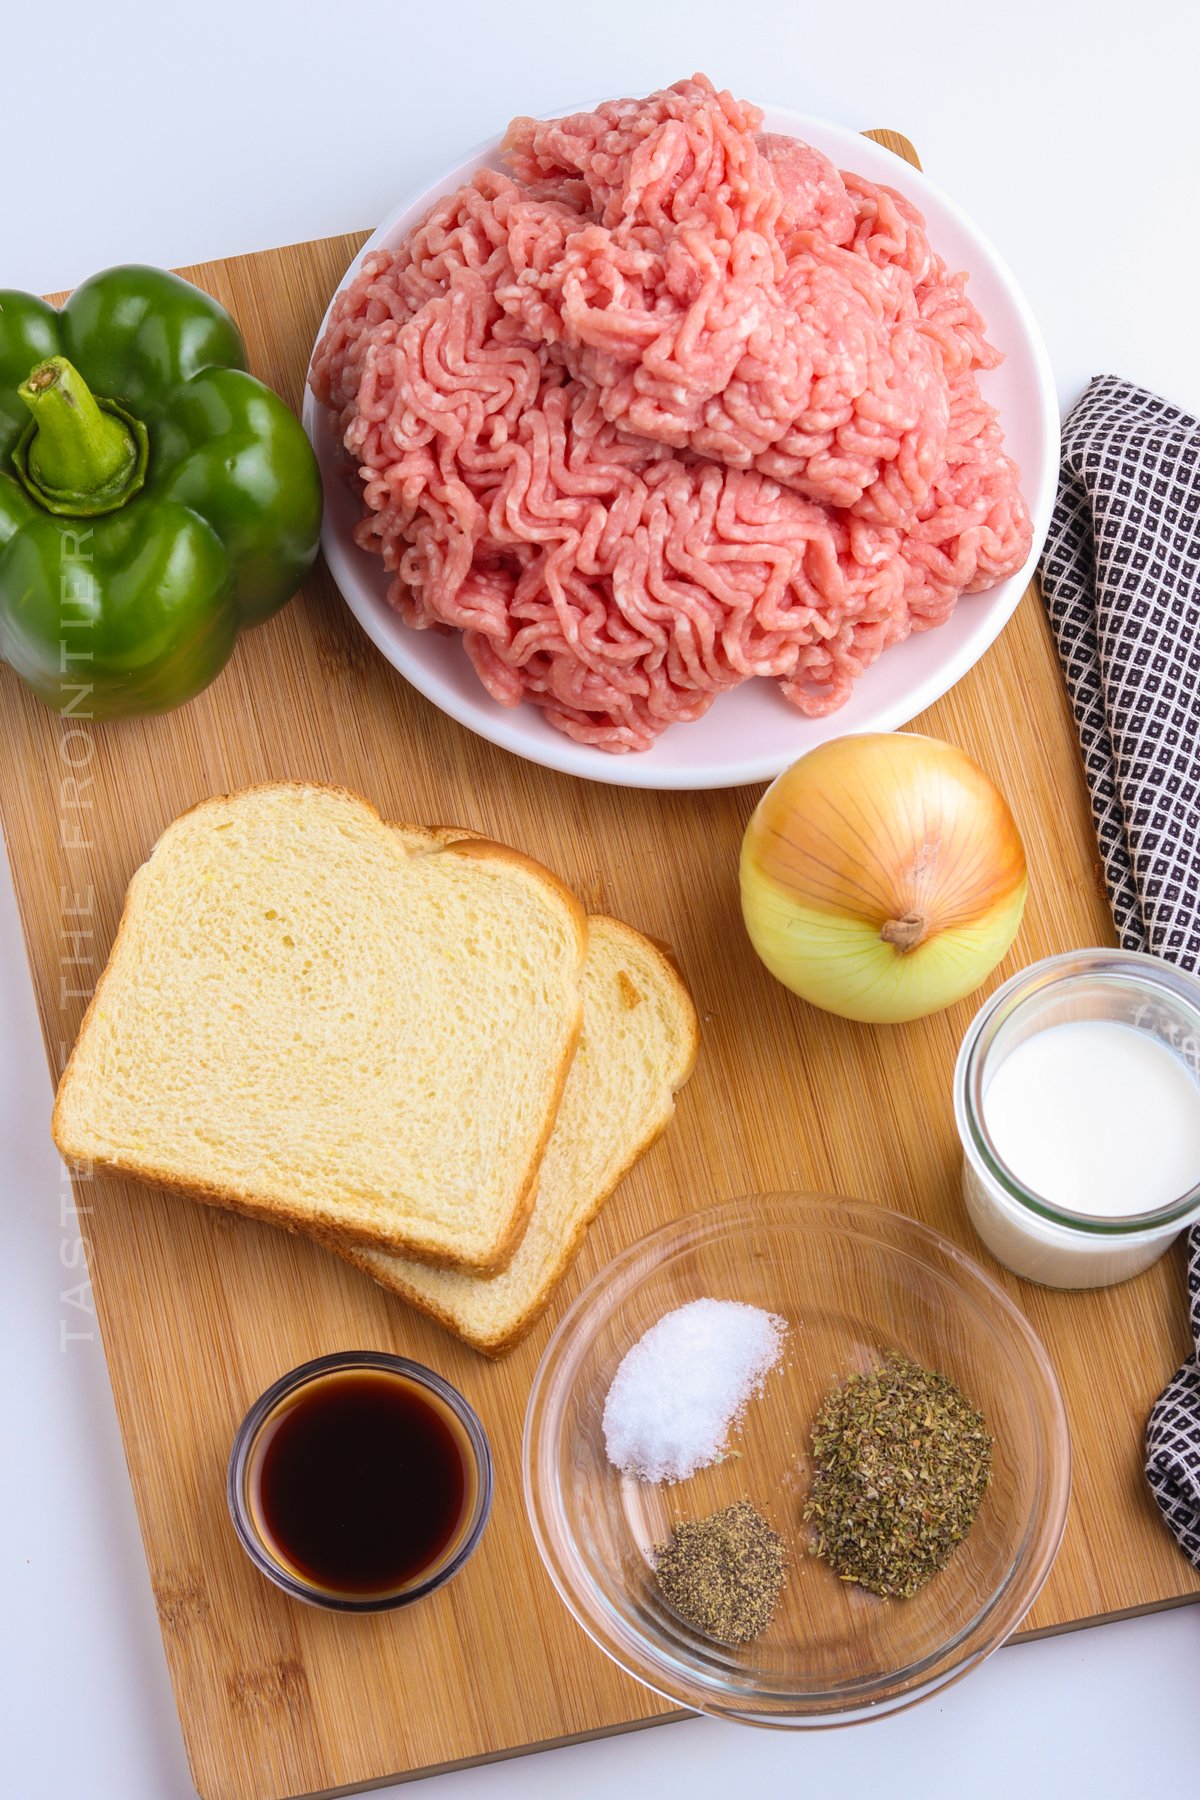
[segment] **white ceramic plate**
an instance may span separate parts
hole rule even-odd
[[[1058,406],[1049,359],[1026,301],[1001,257],[951,199],[919,172],[880,145],[841,127],[780,108],[766,108],[765,128],[803,138],[839,164],[900,190],[922,210],[932,243],[952,267],[970,271],[970,294],[986,320],[990,339],[1006,354],[1002,366],[982,376],[982,391],[999,409],[1008,448],[1019,464],[1035,527],[1030,557],[1022,571],[988,592],[963,598],[949,622],[892,648],[862,676],[846,706],[826,718],[809,720],[788,705],[773,682],[755,679],[720,697],[699,722],[673,725],[649,751],[616,755],[576,743],[553,728],[534,705],[501,708],[480,684],[457,637],[408,629],[386,602],[387,579],[381,560],[358,549],[350,534],[360,515],[358,496],[348,487],[328,419],[307,390],[302,417],[321,465],[327,499],[322,548],[336,582],[359,622],[392,665],[442,710],[491,742],[544,766],[607,783],[653,789],[706,789],[769,780],[818,743],[843,733],[896,729],[949,690],[985,652],[1009,619],[1030,579],[1048,528],[1056,483],[1059,449]],[[481,166],[502,166],[495,138],[402,202],[370,238],[342,281],[348,285],[367,251],[395,246],[438,198],[460,186]]]

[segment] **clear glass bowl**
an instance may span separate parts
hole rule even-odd
[[[595,1643],[630,1674],[673,1703],[742,1722],[778,1727],[833,1726],[871,1718],[909,1706],[969,1671],[1019,1625],[1048,1574],[1065,1525],[1070,1486],[1070,1444],[1064,1407],[1048,1356],[1021,1314],[975,1262],[946,1238],[909,1218],[864,1202],[818,1195],[777,1194],[742,1199],[682,1218],[641,1240],[600,1272],[561,1321],[538,1368],[528,1406],[523,1452],[526,1503],[539,1552],[564,1602]],[[839,1579],[810,1553],[801,1511],[811,1478],[809,1430],[823,1397],[842,1379],[871,1366],[890,1350],[947,1373],[983,1412],[995,1440],[991,1480],[972,1531],[941,1572],[910,1600],[884,1600]],[[749,1406],[729,1458],[677,1485],[650,1485],[618,1473],[607,1461],[602,1426],[605,1397],[619,1363],[632,1344],[667,1311],[704,1296],[747,1302],[785,1316],[790,1326],[783,1362]],[[788,1555],[788,1582],[771,1626],[748,1646],[719,1646],[691,1629],[666,1604],[653,1578],[652,1555],[680,1517],[698,1518],[740,1499],[750,1499],[783,1537]]]

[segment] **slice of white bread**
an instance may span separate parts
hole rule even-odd
[[[528,1221],[537,1176],[578,1039],[587,923],[580,903],[549,871],[513,850],[473,836],[388,826],[362,799],[335,788],[279,783],[204,802],[169,826],[131,883],[117,939],[60,1086],[53,1117],[53,1139],[66,1159],[100,1165],[292,1228],[305,1227],[450,1266],[494,1272],[509,1260]]]
[[[698,1022],[691,998],[672,962],[644,936],[617,920],[595,915],[589,919],[589,949],[583,977],[584,1012],[582,1032],[554,1130],[542,1162],[537,1197],[527,1231],[506,1271],[489,1278],[436,1268],[360,1246],[338,1245],[338,1253],[487,1355],[500,1356],[520,1341],[541,1315],[581,1246],[587,1226],[623,1176],[668,1124],[674,1109],[674,1094],[691,1073],[698,1045]]]

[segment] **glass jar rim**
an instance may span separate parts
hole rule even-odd
[[[1143,952],[1098,948],[1084,948],[1055,954],[1018,971],[986,1000],[971,1022],[960,1049],[954,1073],[954,1106],[962,1148],[979,1173],[1019,1206],[1043,1220],[1074,1233],[1099,1238],[1127,1238],[1187,1224],[1193,1216],[1200,1216],[1200,1179],[1182,1195],[1156,1209],[1118,1215],[1084,1213],[1060,1208],[1024,1185],[1000,1156],[984,1124],[982,1085],[984,1063],[999,1031],[1029,1002],[1053,988],[1082,979],[1099,978],[1151,990],[1191,1012],[1200,1041],[1200,980],[1165,960]]]
[[[395,1610],[433,1593],[459,1572],[478,1546],[490,1517],[495,1483],[490,1446],[481,1421],[466,1397],[439,1373],[423,1364],[391,1352],[361,1350],[330,1353],[299,1364],[275,1380],[249,1407],[234,1436],[227,1468],[227,1501],[235,1532],[249,1559],[260,1572],[293,1597],[328,1610],[363,1613]],[[428,1390],[455,1416],[466,1435],[475,1466],[476,1492],[461,1541],[446,1562],[409,1587],[380,1595],[357,1596],[324,1591],[290,1572],[267,1548],[248,1516],[245,1487],[251,1457],[264,1425],[283,1401],[309,1384],[334,1375],[366,1369],[379,1371]]]

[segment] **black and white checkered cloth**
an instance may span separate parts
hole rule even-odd
[[[1200,422],[1130,383],[1107,375],[1093,379],[1064,425],[1060,489],[1039,573],[1078,727],[1108,891],[1122,946],[1152,952],[1195,972],[1200,968]],[[1187,1557],[1200,1569],[1200,1232],[1199,1225],[1190,1234],[1188,1284],[1195,1351],[1155,1403],[1146,1433],[1146,1476],[1166,1522]]]

